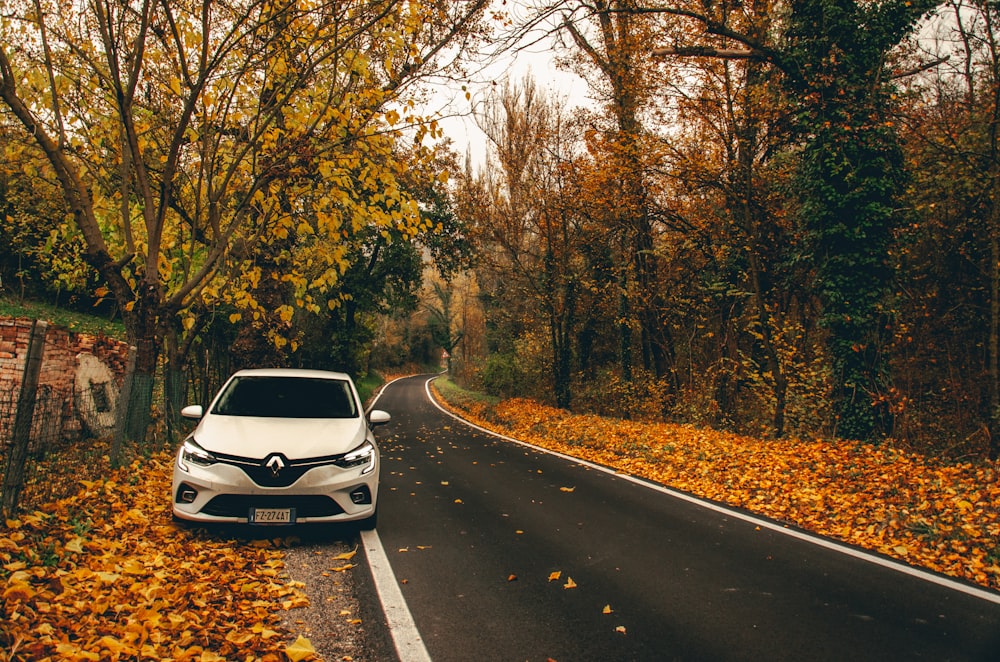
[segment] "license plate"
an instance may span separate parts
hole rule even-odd
[[[249,518],[250,524],[267,525],[282,525],[293,524],[295,521],[295,512],[294,508],[251,508]]]

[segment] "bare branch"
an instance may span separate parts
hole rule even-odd
[[[766,60],[767,58],[764,54],[750,49],[725,49],[706,46],[689,46],[687,47],[663,47],[654,49],[650,52],[656,57],[676,56],[683,57],[701,57],[740,60]]]

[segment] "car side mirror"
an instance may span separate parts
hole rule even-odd
[[[391,414],[381,410],[372,410],[368,415],[369,424],[374,427],[374,426],[383,425],[391,421]]]
[[[198,420],[202,418],[204,413],[203,407],[200,405],[190,405],[181,409],[180,415],[185,418],[194,420]]]

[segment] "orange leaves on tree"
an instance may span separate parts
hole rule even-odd
[[[172,524],[168,499],[172,458],[161,455],[126,468],[107,481],[81,482],[81,492],[11,521],[0,533],[0,645],[10,660],[59,659],[76,660],[175,659],[215,660],[236,659],[306,660],[315,653],[304,639],[287,646],[278,610],[307,604],[305,596],[283,577],[284,560],[272,540],[254,545],[204,536]]]

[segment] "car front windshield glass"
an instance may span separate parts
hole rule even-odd
[[[335,379],[274,376],[245,376],[233,379],[218,400],[212,412],[218,415],[293,418],[356,418],[359,412],[348,381]]]

